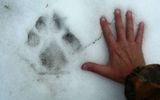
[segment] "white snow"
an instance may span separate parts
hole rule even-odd
[[[159,25],[160,15],[159,6],[160,0],[0,0],[0,37],[1,35],[0,44],[0,100],[125,100],[124,93],[124,87],[120,84],[90,72],[82,71],[80,67],[84,62],[89,61],[104,64],[107,62],[108,53],[106,53],[107,49],[101,33],[101,30],[99,24],[99,18],[103,15],[107,17],[108,21],[112,23],[111,26],[114,31],[113,12],[115,8],[120,8],[124,15],[127,9],[133,10],[136,24],[136,26],[138,22],[143,20],[145,23],[145,30],[143,48],[145,58],[147,64],[154,63],[160,63],[160,45],[159,40],[160,34]],[[53,48],[54,51],[47,55],[53,56],[51,60],[56,59],[61,59],[59,60],[55,60],[55,65],[61,68],[59,69],[48,71],[41,63],[40,58],[40,54],[46,50],[47,47],[49,52]],[[39,37],[40,41],[35,47],[27,44],[28,34],[30,31],[34,31]],[[73,33],[78,40],[72,44],[67,44],[62,37],[68,30]],[[58,29],[53,21],[53,17],[55,13],[62,19],[63,23],[62,29]],[[37,30],[35,26],[37,20],[40,16],[44,16],[45,24],[42,30]],[[66,63],[60,62],[64,60],[58,57],[59,53],[65,56]],[[82,46],[77,50],[77,45]],[[33,44],[35,41],[32,41]]]

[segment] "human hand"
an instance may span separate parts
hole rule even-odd
[[[108,24],[106,19],[104,18],[106,17],[101,17],[100,22],[100,23],[104,37],[105,40],[108,46],[109,56],[109,60],[107,64],[105,65],[98,64],[94,63],[88,62],[82,65],[82,69],[85,70],[90,71],[111,79],[118,82],[124,82],[124,81],[128,74],[129,74],[133,71],[132,70],[141,65],[144,65],[145,63],[145,62],[142,50],[142,44],[144,28],[144,23],[142,22],[139,23],[136,36],[134,34],[134,23],[132,13],[131,11],[127,11],[126,16],[126,27],[124,26],[122,22],[121,13],[119,9],[116,9],[114,13],[115,19],[115,25],[117,36],[115,40],[114,38]]]

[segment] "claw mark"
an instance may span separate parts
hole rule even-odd
[[[46,4],[45,8],[49,7],[48,6],[48,4]]]
[[[35,32],[31,31],[28,33],[28,41],[27,42],[29,46],[33,47],[37,46],[40,42],[40,38]]]
[[[10,10],[10,7],[8,5],[4,5],[4,9],[5,7],[6,9]]]
[[[40,16],[36,22],[35,27],[38,29],[36,30],[41,30],[42,29],[46,26],[45,22],[45,18],[41,16],[41,18]]]
[[[73,49],[74,50],[79,50],[81,48],[81,44],[79,40],[80,39],[76,39],[78,38],[74,36],[76,35],[72,34],[68,29],[66,33],[63,37],[62,37],[65,42],[70,45]]]

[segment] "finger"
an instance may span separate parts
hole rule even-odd
[[[106,77],[112,78],[114,76],[113,73],[113,72],[110,67],[106,67],[106,66],[93,63],[89,62],[87,63],[85,63],[82,67],[83,70],[85,70],[93,72]]]
[[[105,17],[101,17],[100,20],[100,22],[101,28],[103,32],[102,32],[104,36],[105,40],[107,43],[109,47],[113,45],[115,42],[114,38],[113,37],[112,33],[110,29],[107,21]]]
[[[121,15],[120,9],[116,9],[114,13],[115,17],[115,24],[117,35],[117,39],[120,40],[125,40],[126,38],[125,30],[123,24],[122,20]]]
[[[142,22],[140,22],[138,26],[138,29],[136,37],[136,43],[141,46],[142,46],[143,37],[144,29],[144,23]]]
[[[127,37],[126,35],[128,41],[133,42],[134,40],[134,28],[133,19],[132,12],[131,11],[127,11],[126,18],[126,30],[127,34],[126,32]]]

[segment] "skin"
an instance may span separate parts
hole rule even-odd
[[[103,35],[106,42],[106,44],[108,47],[109,55],[109,59],[108,63],[104,65],[91,62],[86,62],[86,63],[82,65],[82,69],[84,70],[93,72],[103,76],[111,79],[118,82],[123,83],[126,77],[137,67],[141,65],[145,65],[145,62],[142,50],[142,44],[144,28],[144,23],[142,22],[139,23],[138,28],[136,32],[134,31],[134,22],[133,18],[132,13],[131,11],[127,11],[126,14],[126,25],[123,24],[121,16],[121,12],[120,9],[116,9],[114,13],[115,19],[116,38],[113,37],[111,30],[107,22],[107,20],[106,18],[102,16],[100,19],[100,23]]]

